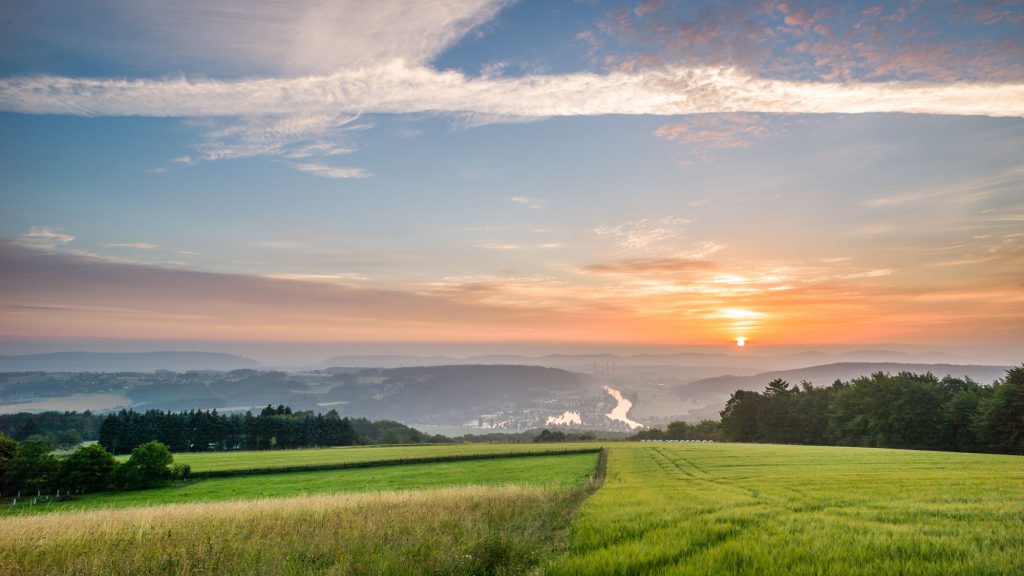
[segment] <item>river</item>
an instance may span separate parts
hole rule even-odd
[[[608,386],[604,386],[605,390],[614,398],[617,400],[617,404],[613,410],[605,416],[609,419],[625,423],[631,429],[642,427],[644,425],[628,418],[628,413],[631,408],[633,403],[622,395],[621,392]]]

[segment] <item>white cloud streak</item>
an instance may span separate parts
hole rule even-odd
[[[320,177],[332,179],[357,179],[369,177],[371,174],[362,168],[346,167],[337,167],[316,163],[294,163],[289,165],[297,170],[315,175]]]
[[[673,253],[678,250],[679,246],[686,238],[685,229],[691,221],[687,219],[678,217],[669,217],[660,219],[644,219],[627,222],[613,226],[604,226],[594,229],[594,235],[599,239],[610,241],[613,247],[619,251],[626,252],[650,253],[654,251]]]
[[[146,242],[133,242],[131,243],[111,243],[105,244],[106,247],[111,248],[122,248],[142,250],[153,250],[159,248],[158,245]]]
[[[61,232],[48,226],[32,226],[28,231],[20,236],[15,240],[15,244],[25,247],[46,250],[53,250],[60,246],[66,245],[76,239],[73,235]]]
[[[532,209],[541,209],[547,206],[547,200],[524,196],[517,196],[509,199],[511,202],[519,204]]]
[[[692,68],[670,67],[633,73],[538,75],[510,78],[473,78],[454,71],[440,71],[395,60],[390,63],[317,76],[239,80],[192,80],[183,77],[154,80],[85,79],[51,76],[20,77],[0,79],[0,109],[7,112],[93,116],[135,116],[178,117],[380,113],[393,114],[431,112],[488,116],[499,122],[506,119],[617,114],[670,115],[731,112],[789,113],[860,113],[887,112],[1014,117],[1024,116],[1024,84],[964,83],[942,84],[900,83],[838,83],[800,82],[757,78],[735,68]]]
[[[38,50],[41,60],[52,54],[72,54],[87,61],[100,61],[113,68],[149,77],[171,73],[196,73],[211,77],[292,76],[323,73],[398,59],[424,65],[476,27],[493,19],[509,0],[263,0],[256,2],[249,0],[77,0],[72,8],[51,1],[19,2],[11,18],[4,16],[5,47],[12,46],[32,60]]]

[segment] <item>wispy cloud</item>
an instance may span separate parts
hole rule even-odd
[[[551,317],[534,311],[474,303],[452,295],[351,287],[342,281],[306,277],[286,279],[247,275],[212,273],[118,262],[66,253],[24,249],[0,242],[0,308],[0,336],[32,337],[47,334],[50,327],[59,325],[61,334],[68,337],[94,336],[99,322],[106,331],[126,337],[193,337],[200,326],[212,337],[252,338],[254,334],[284,339],[333,339],[352,338],[377,339],[400,332],[416,338],[432,338],[447,330],[467,330],[483,338],[497,325],[528,327],[539,332]]]
[[[862,3],[736,2],[644,2],[635,10],[616,9],[582,36],[592,45],[591,58],[612,69],[633,70],[670,63],[696,65],[734,65],[758,75],[828,81],[1002,81],[1019,82],[1024,75],[1019,28],[1024,18],[1019,2],[968,2],[930,3],[917,0],[893,0],[864,8]]]
[[[601,274],[630,275],[639,275],[651,273],[664,274],[683,274],[698,271],[705,271],[716,268],[718,264],[705,260],[678,258],[664,258],[660,259],[628,259],[605,263],[588,265],[582,269],[586,272]]]
[[[541,209],[547,206],[547,200],[525,196],[518,196],[510,198],[510,201],[527,207],[533,209]]]
[[[207,76],[253,77],[262,75],[301,76],[395,60],[423,65],[472,30],[492,19],[509,1],[505,0],[440,0],[432,3],[419,0],[331,0],[295,0],[252,3],[248,0],[179,0],[171,2],[139,2],[135,0],[81,0],[73,18],[45,2],[27,2],[18,6],[17,17],[5,18],[4,31],[7,42],[45,37],[48,49],[76,53],[84,59],[100,61],[147,76],[181,73],[200,73]],[[81,26],[87,26],[89,34],[80,33]]]
[[[688,117],[682,121],[660,126],[654,132],[657,137],[699,148],[746,148],[768,137],[769,133],[768,121],[759,115],[753,114],[716,114],[712,115],[696,115]]]
[[[617,225],[597,227],[593,231],[595,238],[608,244],[612,251],[620,255],[644,259],[659,258],[682,259],[703,259],[725,248],[722,244],[712,241],[688,242],[686,231],[691,220],[679,217],[666,217],[658,219],[643,219],[628,221]]]
[[[506,243],[501,243],[493,242],[491,243],[486,243],[478,244],[477,247],[489,250],[506,251],[510,251],[519,250],[523,248],[520,244]]]
[[[181,117],[302,114],[413,113],[425,112],[468,113],[517,118],[619,114],[670,115],[731,112],[787,113],[854,113],[889,112],[1024,117],[1024,84],[962,83],[931,84],[911,83],[802,82],[759,78],[735,68],[693,68],[667,67],[631,73],[575,74],[492,79],[470,78],[458,72],[411,66],[397,61],[383,66],[341,71],[328,75],[231,81],[173,78],[152,80],[84,79],[49,76],[7,78],[0,80],[0,109],[11,112],[83,115]]]
[[[48,250],[52,250],[56,248],[70,243],[76,238],[73,235],[59,231],[49,226],[32,226],[28,231],[18,237],[15,242],[19,245],[24,247]]]
[[[332,179],[358,179],[370,177],[372,175],[362,168],[342,167],[338,167],[315,163],[293,163],[289,165],[295,169],[300,171],[309,173],[320,177]]]
[[[350,285],[354,283],[363,282],[369,280],[366,276],[359,274],[351,273],[329,274],[288,273],[287,273],[269,274],[265,277],[274,279],[304,281],[321,282],[344,285]]]
[[[893,275],[894,270],[890,269],[874,269],[870,270],[842,275],[840,278],[849,279],[874,278]]]
[[[105,244],[106,247],[111,248],[122,248],[142,250],[153,250],[159,248],[158,245],[146,242],[133,242],[131,243],[111,243]]]
[[[206,121],[197,123],[202,130],[202,138],[195,146],[202,160],[213,160],[243,158],[259,156],[274,156],[295,159],[344,155],[355,151],[355,147],[347,141],[346,132],[364,129],[368,126],[357,124],[358,115],[310,114],[292,114],[281,116],[250,116],[228,121]]]

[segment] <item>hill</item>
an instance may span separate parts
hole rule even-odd
[[[949,362],[955,359],[949,355],[939,352],[910,353],[890,350],[854,350],[841,352],[806,351],[791,353],[773,353],[755,354],[745,351],[727,353],[715,352],[695,352],[627,354],[598,353],[588,354],[551,354],[540,356],[530,356],[514,354],[496,354],[461,357],[437,355],[423,356],[389,354],[379,355],[343,355],[331,357],[321,362],[320,367],[357,367],[388,368],[454,365],[524,365],[551,367],[587,372],[603,370],[609,367],[682,367],[720,369],[746,373],[769,370],[785,370],[834,362],[889,362],[922,363]]]
[[[717,418],[719,412],[730,395],[737,390],[761,391],[772,380],[781,379],[793,384],[808,381],[817,385],[827,385],[837,380],[846,380],[879,372],[895,373],[899,372],[932,373],[939,377],[950,375],[956,377],[968,377],[982,384],[988,384],[1004,376],[1009,366],[976,365],[972,364],[934,364],[842,362],[795,369],[771,371],[742,376],[726,375],[700,379],[674,390],[677,396],[693,404],[702,404],[703,408],[691,411],[688,419]]]
[[[555,368],[513,365],[455,365],[400,368],[378,370],[366,369],[355,372],[335,369],[327,371],[335,374],[338,384],[325,395],[325,402],[344,404],[346,412],[370,418],[385,418],[417,423],[436,424],[462,423],[501,412],[529,413],[560,397],[580,397],[597,388],[589,376]]]
[[[153,372],[157,370],[169,370],[176,371],[199,370],[227,371],[238,369],[259,367],[260,363],[245,357],[231,354],[198,352],[159,351],[157,352],[134,353],[61,352],[41,354],[0,356],[0,372],[29,372],[33,371],[56,372]]]

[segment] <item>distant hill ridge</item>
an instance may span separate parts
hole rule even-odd
[[[684,387],[685,393],[688,397],[702,397],[727,396],[737,390],[761,391],[771,381],[778,378],[795,385],[805,380],[817,386],[828,386],[836,380],[847,380],[880,372],[896,373],[900,372],[931,373],[940,378],[947,376],[960,377],[968,377],[982,384],[989,384],[993,381],[1004,376],[1010,366],[963,364],[926,364],[886,362],[882,363],[864,362],[841,362],[795,369],[770,371],[748,376],[725,375],[698,380]]]
[[[26,372],[35,371],[58,372],[153,372],[157,370],[185,371],[190,370],[204,370],[227,371],[245,368],[259,368],[262,364],[249,358],[232,354],[182,351],[159,351],[155,352],[129,353],[75,352],[62,352],[41,354],[0,356],[0,372]]]
[[[608,353],[576,354],[551,354],[540,356],[532,356],[513,354],[499,354],[458,357],[440,355],[424,356],[393,354],[367,355],[343,355],[331,357],[320,363],[321,367],[346,367],[389,368],[449,365],[491,365],[495,364],[543,366],[581,369],[587,365],[611,363],[621,366],[671,366],[751,368],[757,370],[784,370],[825,364],[830,360],[839,363],[891,363],[904,362],[918,364],[955,361],[955,357],[939,352],[911,353],[881,350],[859,350],[831,354],[818,351],[810,351],[759,356],[745,353],[687,352],[656,354],[645,353],[624,355]]]

